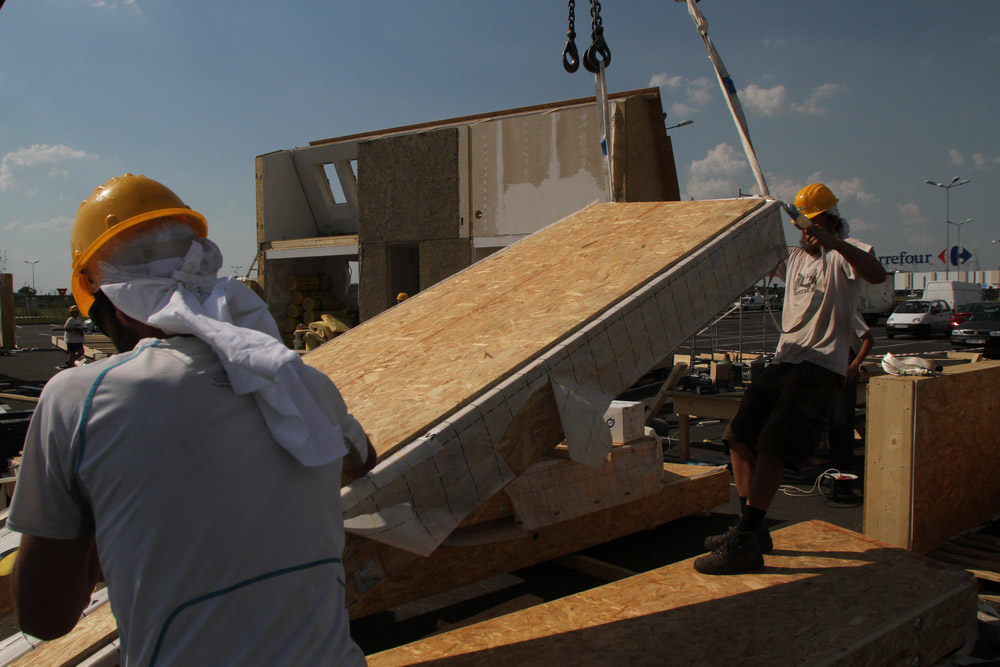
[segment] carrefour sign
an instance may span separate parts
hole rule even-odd
[[[931,263],[932,254],[911,254],[900,250],[899,254],[891,255],[882,255],[877,257],[882,264],[897,265],[904,265],[927,264]]]

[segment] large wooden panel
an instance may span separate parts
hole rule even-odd
[[[824,522],[812,521],[779,530],[774,535],[776,548],[760,571],[736,576],[709,576],[696,573],[690,559],[558,600],[367,657],[370,665],[379,667],[414,664],[485,665],[644,664],[779,665],[820,664],[931,664],[976,635],[976,586],[968,572],[951,569]]]
[[[936,377],[908,377],[884,376],[871,379],[868,397],[869,420],[867,441],[865,533],[889,543],[925,553],[1000,511],[1000,485],[996,484],[994,463],[1000,455],[1000,361],[946,367],[946,374]]]
[[[777,204],[753,200],[716,201],[609,204],[592,206],[543,230],[445,280],[304,357],[335,380],[352,411],[370,433],[381,462],[369,475],[352,483],[343,493],[347,529],[428,556],[466,516],[565,438],[573,460],[599,467],[612,445],[602,416],[613,398],[625,390],[785,255]]]
[[[355,416],[365,427],[382,458],[504,378],[658,274],[663,273],[764,203],[759,199],[594,205],[501,251],[309,353],[303,359],[333,378]],[[676,296],[683,306],[694,306],[700,295],[684,284]],[[747,264],[760,258],[742,257]]]

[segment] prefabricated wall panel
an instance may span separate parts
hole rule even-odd
[[[375,539],[390,539],[377,531],[404,531],[396,544],[428,554],[464,517],[565,437],[574,459],[599,465],[611,443],[602,417],[610,402],[784,257],[785,247],[777,204],[755,199],[710,201],[603,204],[593,205],[479,262],[306,355],[305,360],[332,377],[351,410],[368,432],[381,460],[375,471],[345,489],[344,500],[350,531],[369,525]]]
[[[765,557],[765,567],[754,572],[731,576],[701,575],[694,570],[690,559],[509,614],[366,657],[371,667],[389,667],[418,664],[446,664],[450,666],[599,664],[646,665],[933,665],[976,635],[977,590],[974,578],[966,571],[950,568],[821,521],[807,521],[774,532],[775,552]]]
[[[933,549],[1000,512],[1000,485],[996,481],[995,463],[1000,457],[1000,360],[946,367],[946,373],[936,377],[881,376],[870,379],[867,401],[868,416],[866,446],[865,505],[865,533],[890,544],[923,553]]]
[[[458,128],[445,128],[422,133],[391,136],[360,142],[358,146],[358,185],[359,207],[358,235],[360,244],[414,242],[438,239],[453,239],[459,236],[459,203]]]

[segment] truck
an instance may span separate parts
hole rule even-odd
[[[923,300],[942,300],[947,302],[951,310],[954,311],[964,304],[981,300],[982,293],[979,285],[971,282],[955,281],[928,281],[925,285],[922,296]]]
[[[873,284],[863,280],[859,280],[859,298],[858,309],[865,321],[870,326],[876,324],[880,317],[886,317],[893,312],[894,304],[894,296],[893,281],[891,277],[878,284]]]

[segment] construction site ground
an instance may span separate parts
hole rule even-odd
[[[734,489],[730,502],[708,511],[667,523],[654,530],[622,538],[586,550],[574,556],[552,561],[469,585],[352,622],[352,633],[366,654],[386,650],[452,628],[576,593],[629,575],[684,560],[704,552],[703,538],[724,531],[739,513]],[[817,475],[829,466],[821,451],[807,471],[786,474],[784,492],[778,494],[767,516],[772,530],[815,518],[861,533],[863,529],[863,480],[858,480],[850,498],[840,493],[833,499],[828,481],[816,487]],[[66,359],[66,352],[52,347],[50,325],[31,325],[17,328],[18,353],[0,356],[0,381],[6,382],[4,392],[29,393],[28,387],[41,387]],[[694,338],[695,353],[737,348],[741,341],[743,353],[772,352],[778,337],[765,312],[728,315],[717,327]],[[691,425],[689,462],[707,465],[724,465],[729,461],[720,439],[726,422],[719,420],[694,420]],[[872,361],[889,352],[899,355],[943,356],[950,347],[946,339],[938,337],[928,340],[904,338],[887,339],[882,326],[873,327],[875,342]],[[980,622],[980,637],[975,656],[1000,658],[1000,637],[996,625]],[[677,454],[676,420],[669,401],[659,415],[670,423],[670,436],[666,450],[667,461]],[[0,621],[0,638],[17,632],[12,615]],[[2,399],[12,411],[32,409],[33,403]],[[855,471],[863,471],[864,450],[859,440],[856,452]],[[984,583],[983,592],[995,596],[1000,593],[1000,585]],[[830,608],[830,623],[837,623],[843,610]]]

